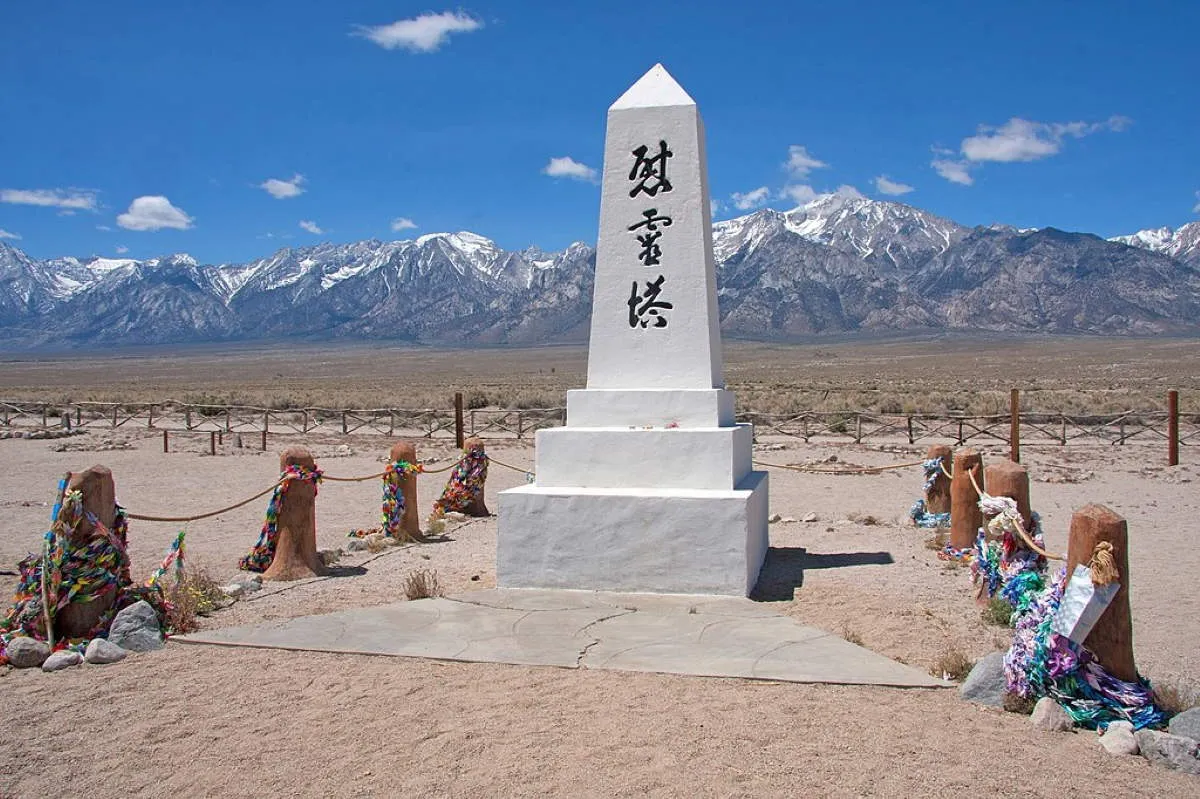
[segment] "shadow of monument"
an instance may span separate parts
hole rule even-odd
[[[344,565],[331,565],[326,567],[325,574],[320,576],[336,578],[359,576],[367,574],[368,570],[364,566],[358,565],[354,566]]]
[[[805,569],[826,569],[868,565],[888,565],[895,562],[889,552],[810,553],[803,547],[770,547],[755,587],[750,598],[756,601],[791,601],[794,597],[794,591],[803,585]]]

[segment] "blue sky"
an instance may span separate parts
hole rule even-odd
[[[205,262],[246,261],[282,247],[470,229],[512,249],[534,244],[550,249],[596,238],[599,191],[587,170],[601,167],[605,110],[644,71],[660,60],[699,103],[708,131],[710,182],[723,219],[764,204],[786,210],[813,193],[851,186],[873,198],[900,200],[968,224],[1047,226],[1111,235],[1164,225],[1175,227],[1200,217],[1199,3],[1056,2],[950,3],[503,2],[444,7],[403,2],[287,0],[127,1],[4,2],[0,15],[0,237],[40,258],[65,254],[141,257],[186,251]]]

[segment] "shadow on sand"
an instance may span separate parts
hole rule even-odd
[[[803,547],[770,547],[751,598],[756,601],[791,601],[794,597],[794,591],[803,585],[804,573],[806,569],[827,569],[869,565],[887,565],[895,562],[889,552],[810,553]]]

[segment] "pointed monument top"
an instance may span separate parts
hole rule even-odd
[[[618,110],[651,107],[680,106],[694,106],[695,102],[667,71],[661,64],[656,64],[632,86],[611,106],[609,110]]]

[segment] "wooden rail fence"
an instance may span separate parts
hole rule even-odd
[[[401,435],[462,440],[464,435],[492,439],[527,439],[540,429],[566,424],[565,408],[519,409],[463,409],[456,395],[456,409],[343,409],[321,408],[275,409],[247,406],[202,405],[170,401],[154,403],[47,403],[0,400],[0,429],[36,428],[144,428],[174,432],[209,433],[219,436],[240,433],[262,434]],[[909,442],[946,441],[961,445],[971,442],[1008,443],[1013,460],[1019,460],[1021,443],[1067,445],[1073,441],[1121,445],[1134,440],[1166,441],[1170,463],[1178,463],[1178,448],[1200,442],[1200,414],[1179,413],[1178,394],[1171,391],[1167,410],[1131,410],[1116,414],[1084,415],[1019,410],[1019,393],[1014,391],[1010,413],[985,415],[949,414],[893,414],[862,411],[810,411],[793,414],[742,413],[737,420],[753,423],[759,436],[784,436],[804,440],[862,442],[888,440]]]

